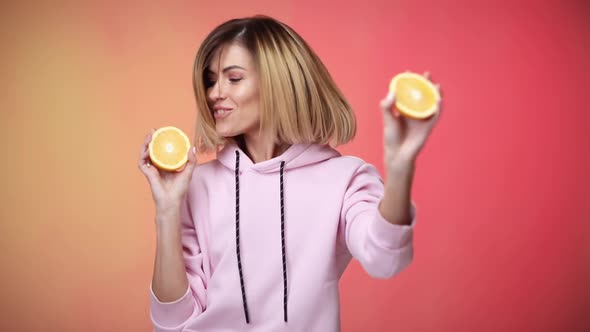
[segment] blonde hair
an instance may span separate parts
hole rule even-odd
[[[221,24],[208,35],[198,50],[194,66],[193,85],[198,111],[195,133],[195,143],[201,152],[213,152],[227,142],[215,132],[215,122],[207,101],[206,89],[207,69],[217,48],[236,41],[248,49],[253,56],[259,73],[261,115],[260,128],[270,129],[274,136],[277,144],[312,143],[341,145],[353,139],[356,132],[356,121],[353,111],[320,59],[302,38],[289,26],[270,17],[257,15],[249,18],[234,19]]]

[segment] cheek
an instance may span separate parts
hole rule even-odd
[[[237,111],[229,117],[224,120],[216,122],[216,130],[218,134],[226,137],[239,135],[252,130],[256,130],[259,125],[261,115],[259,99],[259,94],[249,87],[244,86],[239,89],[234,90],[229,96],[237,107]]]
[[[260,108],[259,97],[257,93],[253,93],[249,91],[247,91],[237,98],[238,105],[241,112],[240,117],[243,117],[245,121],[247,117],[248,120],[256,119],[260,119]]]

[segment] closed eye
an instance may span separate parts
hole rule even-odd
[[[206,88],[210,88],[215,85],[215,81],[207,78],[204,81],[204,83]]]

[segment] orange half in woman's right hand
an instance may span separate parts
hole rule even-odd
[[[400,114],[413,119],[425,119],[431,116],[437,112],[441,98],[438,88],[432,82],[422,75],[410,72],[405,72],[394,76],[390,83],[389,90],[395,93],[395,105]]]

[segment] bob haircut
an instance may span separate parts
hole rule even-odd
[[[270,129],[276,144],[315,143],[340,145],[348,142],[354,138],[356,131],[356,121],[353,111],[320,59],[309,46],[295,31],[285,24],[267,16],[258,15],[250,17],[229,20],[215,28],[204,40],[197,53],[194,66],[193,85],[197,106],[197,116],[195,132],[195,143],[201,152],[215,152],[226,143],[226,139],[216,134],[214,117],[207,101],[207,71],[214,53],[219,47],[236,42],[243,46],[252,54],[259,77],[259,93],[261,109],[260,129]],[[241,137],[230,138],[239,141]]]

